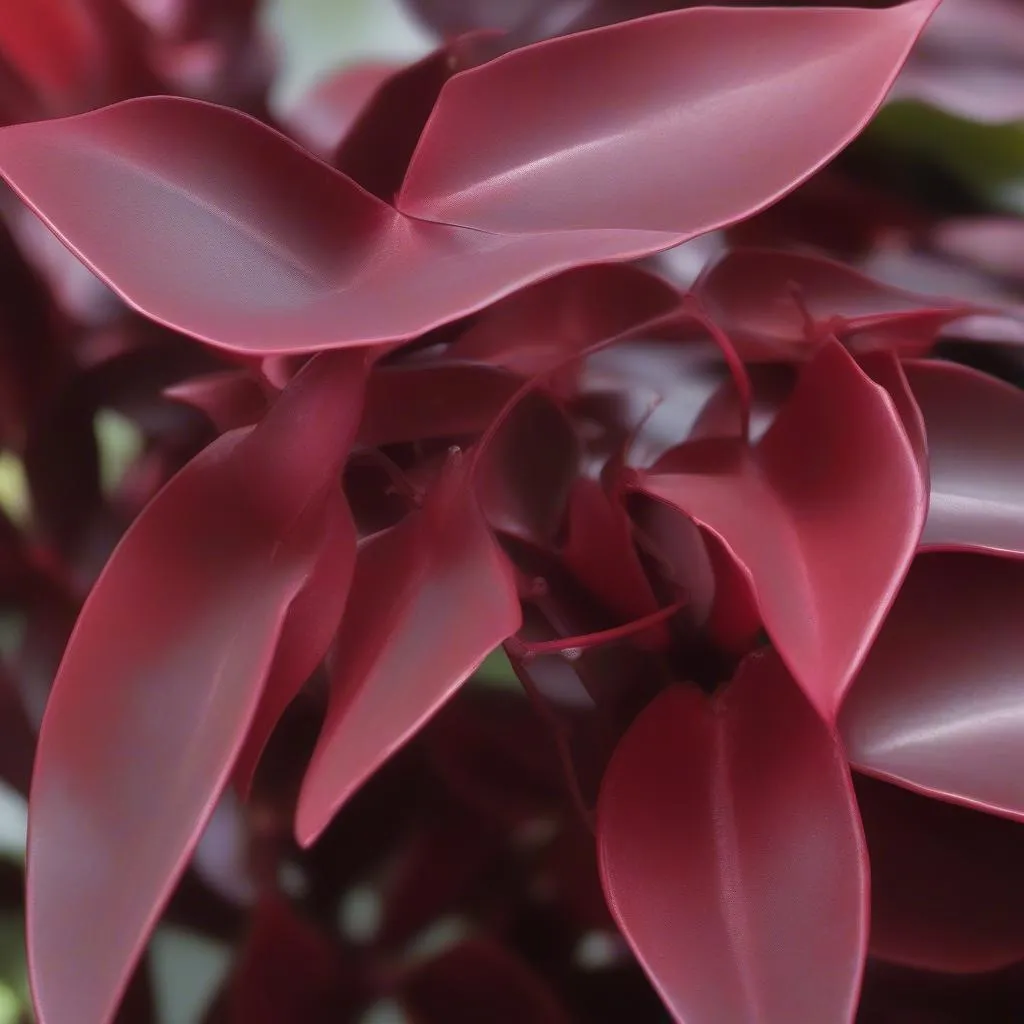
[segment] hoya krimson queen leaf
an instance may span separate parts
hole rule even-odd
[[[664,692],[639,716],[617,748],[602,785],[598,809],[598,843],[604,887],[615,918],[676,1020],[684,1024],[848,1022],[853,1020],[867,939],[868,863],[850,777],[840,745],[773,652],[751,654],[735,679],[710,699],[693,686],[676,685]]]
[[[862,371],[838,342],[832,340],[805,366],[794,391],[756,447],[732,440],[699,440],[670,451],[652,470],[631,474],[629,485],[683,512],[720,542],[752,586],[765,628],[800,685],[824,717],[833,721],[845,690],[867,652],[913,556],[924,521],[927,499],[921,468],[891,398]]]
[[[318,356],[299,374],[259,425],[224,435],[183,469],[141,514],[112,557],[86,603],[59,669],[43,722],[31,792],[28,899],[29,955],[38,1012],[49,1023],[110,1020],[128,976],[228,777],[257,706],[292,604],[315,573],[327,540],[347,530],[348,510],[336,480],[358,421],[365,370],[362,352]],[[96,922],[104,922],[103,942],[96,941]]]
[[[301,843],[312,843],[355,789],[443,705],[490,651],[518,630],[522,618],[512,567],[490,533],[474,491],[472,473],[476,460],[452,453],[422,505],[395,526],[367,540],[360,549],[347,608],[335,646],[329,710],[298,801],[296,828]]]
[[[649,254],[757,211],[798,184],[856,136],[881,101],[937,0],[915,0],[888,9],[688,9],[538,43],[456,75],[441,89],[393,207],[264,126],[226,109],[168,97],[137,100],[65,120],[13,126],[0,132],[0,172],[67,245],[126,300],[150,316],[220,347],[260,353],[319,349],[415,335],[573,265]],[[600,77],[601,90],[581,86]]]
[[[852,764],[865,771],[935,797],[959,802],[1024,821],[1024,694],[1020,685],[1020,668],[1024,654],[1024,636],[1020,627],[1020,610],[1024,592],[1024,568],[1019,561],[974,554],[933,553],[919,555],[841,711],[840,724]]]

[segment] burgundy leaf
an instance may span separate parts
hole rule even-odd
[[[131,304],[157,320],[221,347],[263,355],[412,337],[570,266],[647,254],[749,214],[795,186],[851,139],[875,110],[936,0],[914,0],[892,10],[781,10],[699,9],[677,12],[537,44],[457,75],[445,85],[409,168],[397,211],[260,124],[230,110],[164,96],[137,100],[69,119],[12,126],[0,132],[0,172],[76,254]],[[579,83],[599,76],[603,89],[581,89]],[[762,154],[755,168],[747,158],[751,150]]]
[[[461,457],[449,462],[421,510],[414,512],[396,526],[368,540],[360,550],[347,611],[338,636],[329,712],[300,793],[296,825],[299,841],[308,846],[326,826],[336,811],[374,770],[443,705],[491,650],[519,629],[521,614],[511,567],[489,533]]]
[[[1019,669],[1024,660],[1024,637],[1020,628],[1019,609],[1024,598],[1024,567],[1019,562],[975,555],[934,554],[919,555],[842,709],[840,724],[852,764],[865,771],[927,794],[1024,821],[1024,689],[1020,686]]]
[[[164,389],[164,393],[167,397],[198,409],[208,417],[218,431],[222,432],[254,424],[265,411],[267,404],[266,397],[256,380],[248,372],[229,370],[187,380]]]
[[[1019,868],[1024,856],[1024,832],[1019,823],[916,795],[902,788],[862,776],[854,776],[871,864],[871,953],[887,960],[935,971],[964,972],[989,971],[1024,959],[1024,879]]]
[[[849,774],[840,747],[773,653],[751,655],[733,682],[710,700],[690,687],[672,686],[644,711],[619,745],[604,781],[599,804],[598,839],[603,881],[613,914],[676,1020],[690,1024],[733,1024],[737,1022],[853,1021],[867,937],[868,863]]]
[[[853,137],[878,105],[936,3],[918,0],[887,10],[820,9],[814,10],[700,8],[671,12],[538,43],[456,76],[444,87],[414,155],[396,205],[407,215],[501,233],[617,229],[637,234],[634,244],[659,248],[737,219],[789,191]],[[761,155],[755,164],[743,158],[737,148]]]
[[[927,436],[931,483],[930,503],[921,544],[927,548],[981,550],[1024,556],[1024,461],[1019,442],[1024,433],[1024,394],[1019,389],[973,369],[951,363],[914,361],[905,365],[906,374],[923,417]]]
[[[798,358],[813,354],[817,340],[830,333],[842,338],[886,327],[894,333],[894,344],[908,346],[921,335],[930,341],[943,325],[971,311],[970,306],[907,292],[872,279],[844,265],[820,257],[765,249],[736,249],[704,273],[693,289],[708,313],[725,330],[746,359],[776,360]],[[922,344],[916,340],[911,347],[920,352]]]
[[[865,375],[837,341],[826,343],[803,371],[798,384],[760,443],[753,449],[734,442],[697,441],[670,452],[652,472],[638,474],[634,487],[686,513],[700,526],[718,538],[750,579],[766,630],[796,678],[822,715],[833,721],[844,691],[862,662],[911,561],[924,520],[926,497],[919,466],[891,398]]]
[[[61,664],[44,717],[32,786],[28,897],[29,953],[38,1013],[49,1022],[109,1021],[141,949],[213,808],[245,736],[290,607],[321,555],[329,495],[359,415],[364,360],[358,353],[321,357],[309,364],[258,427],[223,436],[174,477],[136,521],[112,557],[84,607]],[[95,942],[96,921],[104,921],[104,941]]]

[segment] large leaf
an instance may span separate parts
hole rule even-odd
[[[1019,669],[1024,662],[1024,638],[1020,626],[1020,609],[1024,600],[1024,567],[1019,562],[966,554],[919,555],[842,709],[840,723],[852,763],[860,769],[924,793],[1024,820],[1024,690]]]
[[[42,726],[31,794],[28,900],[29,953],[38,1012],[50,1024],[109,1021],[133,965],[220,794],[254,712],[289,608],[314,568],[332,519],[343,513],[343,500],[334,483],[357,419],[363,376],[362,359],[352,353],[318,358],[301,373],[258,427],[224,435],[179,473],[141,514],[114,554],[85,605],[58,672]],[[103,942],[96,942],[96,921],[104,922]]]
[[[326,826],[335,812],[386,758],[408,740],[448,699],[490,651],[519,628],[521,613],[510,564],[491,537],[461,458],[456,456],[445,468],[422,509],[365,543],[358,556],[349,604],[337,639],[330,708],[299,797],[296,827],[299,840],[308,846]]]
[[[833,720],[844,692],[862,662],[911,561],[924,520],[926,497],[920,466],[890,397],[863,373],[838,342],[831,341],[806,366],[792,394],[756,448],[728,441],[693,442],[667,454],[652,472],[637,474],[634,487],[684,512],[724,545],[751,582],[766,630],[802,687],[825,718]]]
[[[599,805],[598,838],[603,880],[613,914],[675,1018],[688,1024],[847,1022],[853,1019],[867,937],[868,865],[850,778],[840,747],[772,652],[750,656],[733,682],[709,701],[696,688],[672,687],[647,708],[620,743],[603,782]]]
[[[698,8],[667,13],[531,45],[454,77],[445,85],[411,162],[396,205],[408,215],[500,233],[615,228],[664,236],[662,246],[722,225],[789,191],[866,125],[936,3],[916,0],[888,10],[818,9],[807,10]],[[756,162],[741,158],[739,149],[760,154]]]
[[[973,369],[950,363],[913,361],[904,367],[911,389],[923,416],[927,437],[931,484],[929,507],[921,544],[927,548],[990,551],[1024,557],[1024,456],[1021,451],[1021,440],[1024,435],[1024,394],[1019,389]]]
[[[140,99],[65,120],[11,126],[0,132],[0,173],[78,255],[129,302],[152,317],[223,348],[262,353],[320,349],[417,335],[572,265],[645,255],[752,213],[791,189],[844,146],[872,116],[936,0],[914,0],[887,10],[685,10],[541,43],[454,76],[442,90],[405,178],[397,211],[255,121],[229,110],[171,97]],[[602,89],[580,87],[600,76]]]

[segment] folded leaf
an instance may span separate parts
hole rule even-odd
[[[440,708],[491,650],[519,629],[521,614],[511,567],[490,534],[460,456],[446,466],[423,508],[364,544],[358,555],[350,599],[337,641],[328,714],[304,781],[297,810],[296,830],[300,843],[310,845],[353,791]]]
[[[756,448],[728,441],[698,441],[669,452],[651,472],[635,474],[633,487],[680,510],[719,540],[750,579],[766,630],[801,686],[826,720],[833,720],[844,692],[864,658],[910,564],[924,520],[926,499],[921,470],[891,398],[862,372],[837,341],[827,342],[804,370],[793,392]]]
[[[223,787],[257,705],[288,612],[321,554],[330,484],[336,479],[358,416],[364,364],[358,352],[321,357],[310,363],[257,427],[222,436],[181,471],[144,510],[116,550],[85,605],[61,663],[43,721],[31,793],[28,900],[29,954],[39,1015],[50,1024],[110,1021],[131,970]],[[104,922],[103,942],[96,942],[96,921]]]
[[[840,724],[852,763],[861,770],[933,796],[1024,820],[1024,689],[1020,684],[1020,667],[1024,660],[1024,645],[1019,610],[1024,599],[1024,567],[1019,562],[974,555],[938,553],[918,556],[842,709]]]
[[[232,110],[164,96],[136,100],[68,119],[11,126],[0,131],[0,173],[76,254],[131,304],[153,318],[222,348],[257,354],[306,351],[413,337],[569,267],[646,255],[761,209],[825,163],[861,129],[882,98],[937,0],[913,0],[885,10],[684,10],[537,44],[453,77],[442,90],[406,176],[396,210],[264,126]],[[602,90],[580,87],[600,74]]]
[[[904,368],[914,396],[923,416],[927,438],[931,484],[928,515],[921,541],[925,548],[991,551],[1024,558],[1024,457],[1020,444],[1024,431],[1024,394],[1018,388],[973,369],[951,363],[911,361]]]
[[[676,686],[664,692],[640,716],[619,745],[604,780],[599,803],[598,842],[604,887],[614,916],[675,1019],[686,1024],[733,1024],[740,1022],[853,1021],[867,937],[868,866],[850,778],[841,749],[773,652],[750,656],[733,682],[709,700],[695,688]]]

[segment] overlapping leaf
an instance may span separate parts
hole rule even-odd
[[[913,556],[925,515],[926,493],[918,461],[890,397],[861,371],[837,341],[827,342],[803,371],[798,385],[759,444],[752,449],[739,442],[709,440],[687,444],[666,455],[653,471],[635,474],[633,487],[684,512],[723,544],[751,582],[766,630],[802,687],[825,718],[834,718],[844,692],[868,650]]]
[[[1024,591],[1024,567],[1019,562],[977,555],[937,553],[918,557],[842,709],[840,723],[851,761],[860,769],[928,794],[1024,821],[1024,692],[1019,684],[1024,644],[1019,618]]]
[[[442,706],[491,650],[517,630],[522,617],[510,566],[490,535],[461,456],[454,456],[422,507],[392,528],[368,540],[360,550],[347,611],[338,636],[328,714],[299,798],[296,828],[301,843],[310,844],[357,787]]]
[[[337,354],[314,360],[256,429],[226,434],[192,461],[145,510],[115,552],[84,608],[57,675],[43,723],[32,786],[28,908],[30,960],[38,1011],[48,1023],[109,1020],[131,969],[224,784],[258,702],[288,611],[315,567],[334,518],[345,514],[342,495],[332,488],[358,415],[364,373],[359,354]],[[96,921],[105,922],[104,942],[95,942]]]
[[[599,805],[598,836],[603,881],[613,914],[676,1020],[688,1024],[732,1024],[736,1022],[852,1021],[867,938],[867,859],[848,772],[841,749],[774,654],[753,654],[727,688],[710,700],[694,688],[673,687],[662,694],[641,715],[619,745],[603,783]]]
[[[317,349],[413,336],[572,265],[647,254],[746,215],[791,189],[851,139],[879,104],[936,0],[915,0],[888,10],[691,9],[536,44],[455,76],[445,86],[423,132],[394,209],[253,121],[224,109],[166,97],[138,100],[66,120],[14,126],[0,132],[0,173],[86,263],[130,302],[150,316],[218,346],[260,353]],[[580,86],[600,73],[600,91]]]

